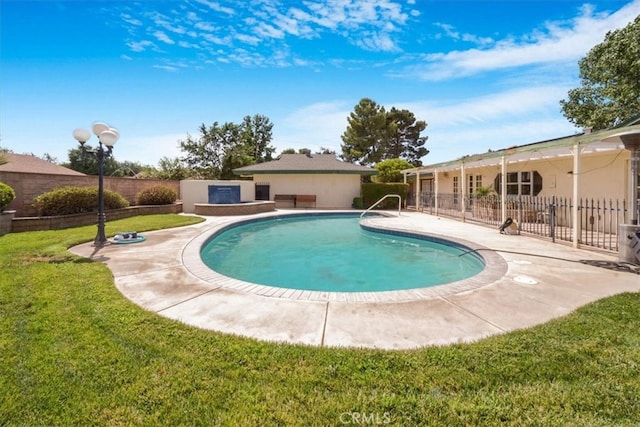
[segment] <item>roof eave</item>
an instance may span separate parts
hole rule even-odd
[[[378,174],[378,170],[365,170],[361,171],[341,170],[274,170],[270,171],[260,170],[233,170],[234,175],[254,175],[277,174],[335,174],[358,175],[374,175]]]

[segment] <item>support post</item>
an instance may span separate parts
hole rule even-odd
[[[581,227],[579,213],[579,207],[580,185],[581,163],[581,153],[582,151],[579,144],[575,144],[573,147],[573,191],[572,196],[573,200],[572,213],[572,244],[573,248],[579,248],[579,239]]]

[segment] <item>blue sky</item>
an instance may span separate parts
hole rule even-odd
[[[402,0],[214,1],[210,0],[118,1],[0,0],[0,147],[19,153],[48,154],[66,162],[68,150],[77,146],[71,132],[78,127],[90,128],[93,121],[105,121],[122,133],[114,152],[116,159],[155,165],[161,157],[180,156],[178,141],[198,134],[200,124],[240,122],[246,115],[263,114],[274,124],[272,142],[278,153],[285,148],[331,148],[340,153],[341,137],[354,106],[365,96],[388,108],[406,108],[426,122],[429,154],[423,158],[424,165],[454,159],[462,156],[574,134],[579,131],[562,116],[559,103],[571,88],[580,86],[578,61],[610,31],[627,26],[640,12],[640,1],[601,0],[589,2],[566,0]]]

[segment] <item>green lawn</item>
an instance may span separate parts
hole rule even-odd
[[[640,294],[625,294],[596,302],[564,318],[527,330],[487,339],[474,344],[426,348],[413,351],[387,351],[318,348],[295,345],[273,344],[197,329],[150,313],[129,302],[115,288],[109,270],[101,263],[79,258],[66,251],[69,246],[94,239],[95,225],[65,230],[11,234],[0,237],[0,426],[102,425],[235,426],[418,425],[637,426],[640,420]],[[131,218],[107,223],[107,236],[121,229],[145,230],[184,225],[195,217],[163,215]]]

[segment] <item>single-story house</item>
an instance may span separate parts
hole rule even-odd
[[[268,162],[243,167],[233,170],[234,174],[245,177],[251,175],[256,187],[256,200],[274,200],[278,203],[287,201],[290,196],[312,196],[312,198],[297,198],[304,201],[306,206],[311,205],[318,208],[327,209],[345,209],[351,207],[354,198],[360,196],[362,176],[376,175],[378,171],[372,168],[345,162],[338,160],[334,154],[282,154],[279,159]]]
[[[548,206],[566,202],[567,208],[563,218],[555,219],[574,230],[573,241],[577,243],[579,230],[588,226],[597,227],[600,220],[600,229],[613,232],[618,222],[627,220],[631,215],[629,209],[632,191],[640,199],[640,186],[631,190],[631,152],[619,141],[611,141],[610,137],[625,132],[640,132],[640,115],[614,128],[595,132],[587,131],[575,135],[466,156],[459,159],[403,170],[404,180],[410,183],[410,204],[419,210],[440,213],[446,203],[446,213],[474,220],[475,213],[472,206],[477,199],[478,190],[488,188],[495,193],[499,205],[495,220],[501,222],[514,213],[508,211],[509,201],[518,197],[534,204],[543,199],[542,207],[528,217],[520,218],[526,222],[545,222]],[[612,220],[606,216],[610,211],[618,210],[625,218]],[[585,216],[588,209],[593,211]]]

